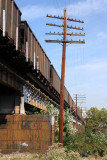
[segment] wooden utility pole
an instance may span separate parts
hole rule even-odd
[[[72,40],[67,40],[67,35],[72,36],[85,36],[85,34],[77,33],[79,34],[75,33],[67,33],[67,29],[70,28],[68,29],[73,29],[82,30],[83,32],[83,28],[70,26],[67,25],[67,21],[71,21],[75,22],[84,23],[84,21],[77,20],[75,19],[76,20],[68,18],[67,17],[67,10],[65,7],[64,12],[64,17],[55,16],[47,15],[48,18],[54,18],[64,20],[64,25],[59,25],[50,23],[46,23],[46,25],[52,26],[61,27],[64,29],[64,32],[60,33],[59,32],[57,33],[53,32],[55,33],[46,33],[46,35],[63,35],[63,40],[45,40],[46,42],[55,43],[63,43],[62,57],[62,61],[61,76],[61,81],[60,96],[60,110],[59,125],[59,143],[63,145],[63,117],[64,101],[64,89],[65,73],[65,68],[66,52],[66,43],[75,43],[79,44],[77,43],[83,43],[84,45],[85,41],[83,40],[84,41],[78,40],[80,41],[74,41],[71,39]]]
[[[61,76],[61,83],[60,98],[60,112],[59,127],[59,143],[63,144],[63,115],[64,101],[64,88],[65,74],[65,66],[66,52],[66,43],[64,42],[63,45],[62,59],[62,63]],[[63,41],[65,41],[66,41],[67,27],[67,11],[68,10],[64,9],[64,32]]]

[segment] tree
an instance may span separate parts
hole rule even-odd
[[[87,111],[86,127],[85,132],[81,130],[79,130],[79,132],[74,135],[70,135],[65,137],[64,146],[69,150],[77,151],[82,155],[87,155],[91,154],[97,156],[97,155],[104,156],[102,155],[106,154],[107,148],[107,110],[103,108],[103,109],[100,110],[95,107],[94,107]]]
[[[86,127],[88,129],[89,129],[94,133],[100,132],[99,131],[103,133],[107,133],[107,110],[103,108],[100,110],[95,107],[92,107],[91,109],[87,111]]]

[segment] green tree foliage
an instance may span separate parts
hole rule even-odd
[[[79,128],[79,133],[78,133],[74,135],[67,136],[64,142],[64,145],[67,149],[68,150],[78,151],[82,156],[84,153],[88,155],[90,154],[103,156],[107,151],[107,110],[103,108],[104,109],[99,110],[95,107],[94,107],[89,110],[88,109],[86,123],[86,127],[85,131],[82,130],[82,126],[80,130]]]
[[[105,134],[106,134],[107,137],[107,110],[103,108],[100,110],[99,110],[95,107],[91,108],[89,111],[88,109],[86,123],[86,127],[88,130],[92,130],[93,133],[96,133],[100,131],[101,132]]]
[[[99,132],[95,134],[94,134],[91,132],[87,134],[87,131],[83,132],[82,132],[75,135],[68,136],[66,137],[66,141],[64,141],[64,147],[66,147],[68,151],[73,150],[73,151],[77,151],[82,155],[86,154],[89,155],[91,154],[92,155],[98,156],[96,155],[104,156],[102,155],[106,154],[107,148],[107,140],[104,134],[100,132]]]

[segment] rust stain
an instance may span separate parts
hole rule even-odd
[[[24,152],[36,152],[34,151],[41,152],[45,152],[52,143],[54,143],[55,135],[55,125],[51,126],[50,117],[51,116],[43,116],[39,115],[35,116],[21,115],[4,115],[6,116],[1,115],[0,118],[0,150],[4,153],[9,153],[17,151]]]

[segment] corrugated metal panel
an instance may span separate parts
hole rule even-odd
[[[0,0],[0,28],[2,28],[3,15],[2,14],[3,11],[2,0]]]
[[[43,71],[43,76],[44,74],[44,53],[42,49],[42,54],[43,54],[42,58],[42,62],[43,64],[42,63]]]
[[[15,43],[16,43],[16,34],[17,20],[17,8],[15,8],[14,4],[13,7],[13,21],[12,26],[13,24],[12,31],[13,31],[12,38],[13,38]]]
[[[46,62],[46,56],[44,52],[44,75],[46,79],[46,70],[45,66]]]
[[[35,49],[36,40],[34,36],[33,37],[33,45],[34,43],[33,52],[33,65],[35,61],[35,65],[36,67],[36,47]],[[35,55],[34,56],[34,54],[35,54]],[[35,57],[35,60],[34,59]]]
[[[37,68],[37,55],[38,57],[39,65],[39,69],[40,71],[49,82],[50,80],[50,62],[48,58],[44,52],[42,48],[37,40],[33,34],[33,33],[30,28],[26,21],[25,22],[21,22],[21,34],[23,43],[21,43],[21,47],[22,51],[24,51],[25,53],[26,47],[26,41],[28,41],[28,56],[33,63],[34,61],[34,50],[35,52],[35,65]],[[35,46],[35,51],[34,49]]]
[[[72,106],[75,111],[76,108],[76,106],[73,100],[73,106]]]
[[[28,58],[30,58],[31,52],[31,33],[32,35],[30,28],[28,26]]]
[[[50,83],[50,61],[48,59],[48,80]]]
[[[39,58],[39,45],[37,40],[37,55],[36,59],[37,61],[37,56]],[[38,60],[38,64],[39,64],[39,59]],[[38,65],[38,66],[39,66],[40,65]]]
[[[48,60],[46,56],[46,61],[47,61],[46,65],[47,77],[47,81],[48,79]]]
[[[71,108],[72,108],[73,105],[71,104],[73,104],[72,99],[69,93],[69,101],[68,102]]]
[[[38,42],[38,47],[39,51],[38,49],[39,59],[39,69],[41,72],[41,57],[40,50],[40,46]]]
[[[20,46],[21,45],[20,42],[20,38],[21,34],[20,36],[20,30],[21,18],[21,14],[22,13],[18,12],[18,24],[19,30],[18,31],[19,37],[18,41],[19,45],[19,51],[21,49]]]
[[[47,79],[50,83],[50,62],[48,58],[47,57],[46,55],[46,71]]]
[[[31,54],[30,58],[31,56],[31,61],[34,62],[34,36],[32,32],[31,34]]]
[[[42,73],[43,75],[43,50],[41,50],[41,61]]]
[[[32,35],[33,37],[32,33],[32,31],[30,37],[31,35],[31,42],[30,40],[31,45],[30,56],[30,61],[32,61]]]
[[[35,46],[35,38],[33,34],[32,48],[32,60],[34,63],[34,58]]]
[[[39,49],[40,55],[40,71],[42,74],[42,56],[41,49],[41,45],[40,47],[40,51]]]
[[[64,98],[68,104],[68,92],[65,86],[64,91]]]
[[[47,78],[47,70],[46,65],[47,67],[46,63],[47,65],[47,58],[45,53],[45,70],[46,80]]]
[[[41,70],[40,70],[42,74],[42,49],[40,45],[40,62]]]
[[[0,26],[2,30],[3,28],[3,10],[5,10],[5,0],[0,0]]]
[[[47,78],[47,58],[45,54],[45,70],[46,80]]]
[[[42,49],[42,53],[43,57],[42,55],[43,65],[42,63],[43,71],[43,76],[44,74],[44,51]]]
[[[26,48],[27,34],[27,29],[24,23],[21,23],[20,28],[20,38],[21,50],[22,52],[26,52]]]
[[[11,13],[12,9],[12,1],[8,0],[6,0],[5,6],[6,8],[6,32],[7,32],[9,37],[11,37],[11,25],[12,11]],[[15,22],[17,18],[18,17],[15,17]],[[14,16],[17,16],[17,14],[14,14]],[[16,13],[16,12],[15,11],[15,13]],[[16,30],[15,29],[15,31],[16,31]],[[15,35],[16,35],[16,34],[15,33]]]
[[[36,53],[35,57],[36,59],[35,61],[36,65],[36,69],[37,67],[37,62],[38,50],[38,43],[36,39],[35,44],[35,49]]]
[[[15,46],[16,44],[16,38],[19,43],[19,28],[21,21],[21,13],[16,4],[14,1],[11,1],[11,34],[12,36],[10,37],[14,39]],[[17,36],[16,30],[18,27],[18,34]],[[19,46],[18,44],[18,48],[19,50]]]
[[[51,66],[52,72],[52,84],[54,88],[55,88],[58,93],[60,93],[60,78],[57,73],[53,66]]]
[[[0,0],[0,26],[3,30],[3,10],[5,10],[5,19],[6,17],[5,22],[5,26],[6,32],[7,32],[9,37],[14,39],[14,43],[16,44],[16,27],[19,27],[19,25],[21,17],[21,13],[17,7],[14,1],[10,0]]]
[[[38,56],[40,55],[39,54],[39,44],[37,40],[37,55],[39,59],[41,57]],[[39,67],[40,70],[40,63],[38,59]]]

